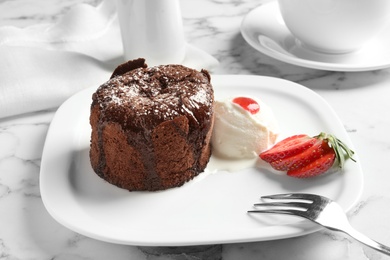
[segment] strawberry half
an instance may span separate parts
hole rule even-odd
[[[335,153],[330,152],[330,153],[325,154],[319,158],[306,165],[305,166],[290,170],[287,171],[287,175],[292,177],[301,178],[305,178],[314,177],[323,173],[327,171],[333,166],[335,159]]]
[[[326,141],[317,139],[312,137],[314,144],[301,152],[292,156],[289,156],[282,159],[277,160],[270,162],[271,166],[275,169],[281,171],[287,171],[295,169],[300,168],[313,161],[330,152],[333,152],[333,150]]]
[[[295,135],[287,138],[279,142],[270,149],[260,154],[260,158],[269,163],[275,169],[281,171],[286,171],[288,175],[292,177],[305,178],[319,175],[327,171],[336,163],[342,169],[345,161],[345,160],[349,158],[354,161],[353,156],[354,152],[351,150],[342,142],[334,136],[324,133],[320,133],[319,135],[312,137],[305,135]]]
[[[260,154],[260,158],[265,161],[269,163],[283,159],[300,153],[306,150],[312,146],[317,142],[317,140],[308,136],[309,135],[300,134],[302,135],[295,135],[287,138],[275,144],[271,149],[264,152]]]

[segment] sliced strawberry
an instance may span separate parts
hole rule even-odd
[[[281,141],[270,149],[260,154],[260,158],[269,163],[275,169],[281,171],[286,171],[288,176],[303,178],[315,176],[325,172],[335,164],[342,169],[346,159],[350,159],[354,161],[353,156],[354,152],[335,136],[324,133],[320,133],[319,135],[312,137],[305,135],[298,135],[292,136]]]
[[[326,141],[317,139],[314,138],[315,142],[312,146],[302,152],[286,158],[270,162],[271,166],[275,169],[280,171],[284,171],[296,169],[302,167],[319,158],[324,154],[332,152],[334,153],[333,149],[330,147]]]
[[[233,102],[234,103],[240,106],[244,109],[251,113],[251,114],[255,114],[259,112],[260,110],[260,106],[258,103],[258,102],[251,98],[245,97],[237,97],[232,100]]]
[[[313,138],[305,134],[301,134],[299,135],[294,135],[286,138],[280,141],[273,146],[273,148],[279,147],[282,146],[286,146],[290,145],[297,144],[300,142],[300,139],[311,139]]]
[[[330,152],[302,167],[299,167],[295,169],[287,171],[287,175],[292,177],[299,178],[305,178],[314,177],[326,172],[327,171],[332,167],[335,161],[336,156],[334,152]]]
[[[308,149],[316,143],[317,139],[310,137],[307,135],[295,135],[282,140],[279,142],[270,149],[260,154],[260,158],[265,161],[269,163],[282,160],[282,159],[290,157],[300,153]]]

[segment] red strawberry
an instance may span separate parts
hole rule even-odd
[[[251,113],[251,114],[255,114],[259,112],[260,110],[260,106],[254,99],[246,97],[237,97],[232,100],[235,104],[239,105],[244,109]]]
[[[261,159],[269,163],[283,159],[300,153],[306,150],[312,146],[317,142],[317,140],[308,136],[309,135],[300,134],[302,135],[295,135],[287,138],[279,142],[272,147],[272,149],[266,151],[260,154]]]
[[[315,160],[310,163],[309,164],[302,167],[287,171],[287,175],[293,177],[299,178],[303,178],[314,177],[323,173],[327,171],[333,166],[335,159],[335,153],[330,152]]]
[[[351,150],[342,142],[334,136],[322,133],[313,137],[305,135],[298,135],[292,136],[281,141],[270,149],[260,154],[260,158],[269,163],[275,170],[286,171],[288,176],[303,178],[315,176],[323,173],[330,169],[333,165],[336,162],[341,169],[345,161],[345,157],[355,161],[352,157],[354,152]]]
[[[271,166],[275,169],[281,171],[286,171],[295,169],[303,166],[321,157],[322,155],[333,151],[326,141],[313,138],[310,139],[314,141],[314,144],[301,152],[292,156],[270,162]]]

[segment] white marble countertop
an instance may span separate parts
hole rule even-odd
[[[110,244],[79,235],[57,223],[47,212],[41,200],[39,186],[40,161],[46,134],[54,111],[47,111],[0,119],[0,259],[119,259],[295,259],[327,259],[351,259],[355,260],[372,259],[386,259],[386,257],[342,235],[325,230],[299,237],[272,241],[245,243],[183,247],[144,247]],[[182,0],[181,4],[187,41],[211,54],[221,62],[214,74],[245,74],[271,76],[294,81],[315,91],[329,102],[341,119],[358,153],[365,177],[364,191],[359,204],[349,213],[349,219],[355,228],[382,243],[390,245],[390,175],[386,166],[390,156],[390,118],[387,113],[390,112],[390,69],[365,72],[337,72],[308,69],[288,64],[263,55],[252,48],[245,42],[240,33],[240,24],[244,16],[252,9],[259,5],[262,1],[244,0]],[[20,27],[47,22],[54,22],[79,0],[60,1],[28,0],[1,0],[0,5],[0,26],[13,25]],[[85,1],[95,6],[98,1]]]

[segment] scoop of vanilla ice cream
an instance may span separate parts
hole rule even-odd
[[[233,102],[233,98],[229,98],[222,101],[215,101],[215,120],[211,142],[213,149],[213,153],[218,156],[235,159],[254,158],[274,144],[279,133],[279,126],[270,107],[257,98],[249,97],[258,103],[260,107],[259,112],[253,114]]]

